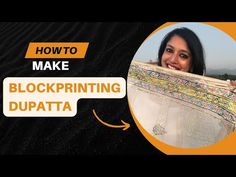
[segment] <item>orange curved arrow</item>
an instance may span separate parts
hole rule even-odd
[[[93,113],[96,118],[103,124],[109,127],[114,128],[123,128],[123,130],[127,130],[130,126],[130,124],[125,122],[122,120],[120,121],[124,124],[122,125],[112,125],[105,122],[100,119],[97,115],[94,109],[93,108]]]

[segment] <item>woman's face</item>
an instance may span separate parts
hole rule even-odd
[[[190,72],[192,64],[192,58],[191,53],[188,47],[186,41],[181,37],[176,35],[172,37],[167,44],[162,56],[161,64],[162,66],[170,69],[183,71],[186,72]]]

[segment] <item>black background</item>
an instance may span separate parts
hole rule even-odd
[[[117,22],[6,22],[0,24],[1,57],[0,59],[1,83],[5,77],[43,77],[47,76],[60,77],[122,77],[126,79],[130,64],[136,51],[148,35],[163,23]],[[84,99],[78,101],[78,114],[73,118],[8,118],[2,115],[0,121],[1,125],[0,138],[0,154],[15,154],[46,155],[51,154],[60,155],[64,154],[71,155],[84,155],[88,156],[101,155],[158,155],[162,154],[147,141],[138,130],[129,111],[127,96],[122,99]],[[29,42],[89,42],[89,47],[84,60],[74,60],[69,63],[70,67],[70,71],[32,71],[32,65],[31,61],[24,58]],[[92,109],[95,109],[98,115],[102,115],[104,121],[113,124],[120,124],[121,119],[131,124],[131,128],[126,131],[119,129],[114,129],[104,126],[95,119],[92,113]],[[2,109],[2,96],[1,94],[1,111]]]

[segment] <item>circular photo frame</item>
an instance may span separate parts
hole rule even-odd
[[[236,44],[234,39],[227,33],[216,27],[206,23],[166,23],[151,34],[143,43],[137,51],[130,66],[127,81],[127,93],[130,110],[137,125],[144,136],[156,147],[166,153],[173,153],[177,152],[182,154],[195,152],[200,153],[210,148],[214,145],[220,142],[233,133],[235,129],[236,113],[236,86],[234,85],[236,78],[236,65],[234,59],[236,55]]]

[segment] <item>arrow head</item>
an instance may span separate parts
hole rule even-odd
[[[121,121],[124,125],[123,124],[123,128],[124,126],[123,131],[127,130],[130,126],[130,124],[125,122],[122,120]]]

